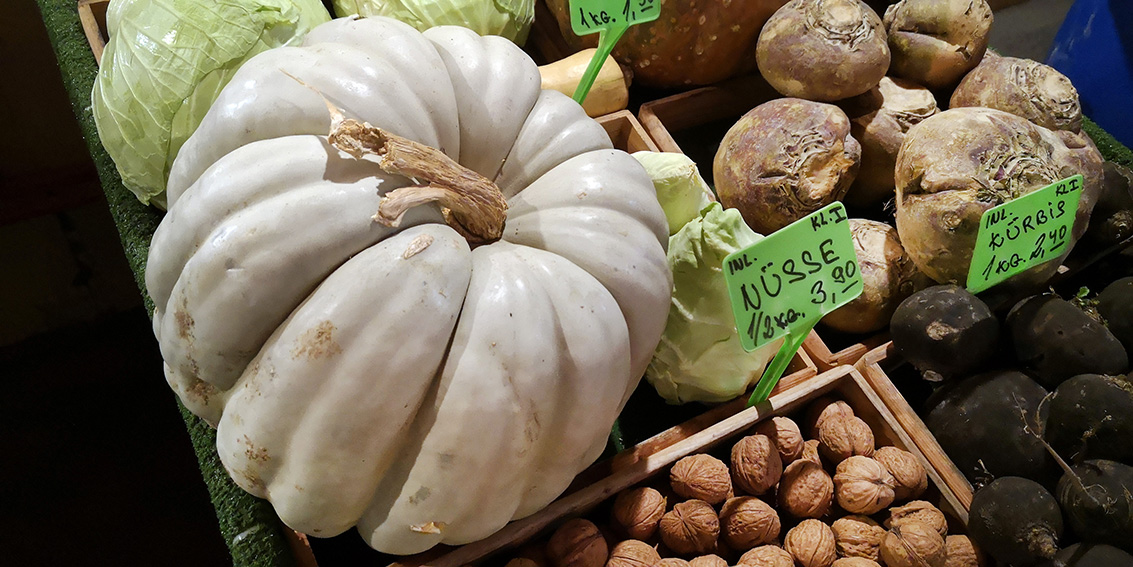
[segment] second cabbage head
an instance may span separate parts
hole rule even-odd
[[[440,25],[458,25],[471,29],[481,35],[496,35],[504,37],[520,45],[524,44],[534,17],[534,0],[333,0],[335,15],[341,17],[356,15],[364,17],[379,16],[391,17],[409,24],[421,31]]]
[[[298,43],[309,30],[331,18],[320,0],[112,0],[107,11],[107,26],[110,38],[103,52],[100,69],[92,91],[92,109],[99,137],[116,165],[124,185],[142,201],[165,208],[165,185],[168,172],[181,146],[195,130],[221,90],[245,61],[267,49]]]
[[[666,327],[646,374],[646,378],[662,397],[671,403],[728,401],[739,396],[760,379],[766,366],[783,344],[781,338],[750,353],[741,346],[722,268],[724,257],[757,242],[763,237],[749,229],[737,209],[725,209],[718,203],[711,203],[670,238],[667,255],[673,278],[673,292]]]

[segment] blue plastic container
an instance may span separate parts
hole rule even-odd
[[[1126,146],[1133,146],[1133,0],[1076,0],[1068,12],[1055,38],[1046,62],[1069,78],[1079,92],[1083,113]]]

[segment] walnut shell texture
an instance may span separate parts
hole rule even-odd
[[[524,557],[516,557],[509,560],[505,565],[505,567],[542,567],[536,561],[530,558]]]
[[[553,533],[548,542],[546,552],[549,559],[554,567],[603,567],[608,559],[609,551],[608,544],[596,525],[591,521],[581,518],[575,518],[564,523]]]
[[[676,554],[690,556],[707,554],[715,550],[720,531],[719,517],[713,507],[705,501],[693,499],[676,504],[673,509],[662,516],[660,523],[660,532],[663,543]]]
[[[859,557],[877,561],[880,557],[880,546],[888,531],[869,517],[861,515],[848,515],[834,521],[831,526],[835,539],[836,548],[839,555],[845,557]]]
[[[761,434],[756,434],[744,437],[733,446],[731,452],[731,472],[737,487],[747,493],[753,495],[761,495],[767,492],[778,483],[783,471],[783,465],[777,448],[769,437]]]
[[[781,525],[778,514],[773,507],[756,497],[736,497],[728,500],[723,506],[720,512],[721,536],[726,544],[737,551],[745,551],[757,546],[774,542],[779,536]]]
[[[946,558],[946,567],[988,567],[990,562],[985,554],[965,535],[949,535],[945,538]]]
[[[818,428],[819,451],[821,456],[831,463],[836,464],[849,457],[857,455],[866,456],[872,456],[874,449],[875,441],[872,430],[861,418],[854,416],[842,419],[825,419]]]
[[[749,567],[794,567],[794,558],[784,549],[775,545],[764,545],[752,549],[744,553],[738,561],[738,565]]]
[[[667,557],[661,559],[657,565],[659,567],[690,567],[690,562],[682,558],[672,557]]]
[[[903,525],[891,528],[882,542],[881,551],[881,558],[887,567],[945,567],[946,558],[944,540],[935,529],[920,522],[910,521]]]
[[[660,561],[660,555],[654,547],[642,541],[635,539],[628,539],[620,542],[614,546],[606,563],[606,567],[655,567]]]
[[[811,439],[804,442],[804,447],[799,459],[809,461],[821,467],[823,464],[818,450],[819,442],[817,439]]]
[[[813,401],[808,407],[805,420],[806,431],[812,438],[817,436],[818,428],[823,422],[829,418],[848,418],[855,415],[853,410],[849,404],[845,401],[828,396],[823,396]]]
[[[875,513],[889,506],[894,501],[894,478],[882,464],[869,457],[854,455],[838,464],[833,480],[835,485],[835,496],[840,506],[849,512],[868,515]]]
[[[859,557],[844,557],[836,560],[832,565],[832,567],[881,567],[876,561],[870,559]]]
[[[780,416],[776,416],[756,424],[754,432],[768,437],[778,450],[782,464],[786,465],[801,457],[804,445],[804,440],[800,428],[796,422],[789,418]]]
[[[902,506],[891,508],[889,517],[884,524],[888,529],[905,524],[911,521],[920,522],[934,529],[943,537],[947,534],[948,525],[946,515],[929,501],[917,500],[909,502]]]
[[[665,512],[667,500],[659,491],[650,487],[639,487],[621,491],[614,501],[613,512],[614,521],[630,538],[642,540],[648,539],[655,533],[661,517]]]
[[[834,486],[832,478],[821,466],[807,460],[800,459],[788,466],[784,471],[778,490],[778,501],[782,510],[797,518],[820,518],[829,512],[833,498]]]
[[[784,547],[801,567],[830,567],[837,557],[833,532],[829,526],[819,520],[813,519],[806,519],[788,531],[784,539]]]
[[[899,501],[919,497],[927,488],[927,471],[912,453],[893,446],[887,446],[876,449],[872,457],[884,465],[893,476],[895,480],[895,500]]]
[[[690,567],[728,567],[728,562],[716,554],[708,554],[693,558],[689,562]]]
[[[673,491],[683,498],[702,500],[714,505],[722,503],[732,495],[732,482],[728,467],[724,462],[708,454],[696,454],[682,458],[673,465],[670,472],[670,480]]]

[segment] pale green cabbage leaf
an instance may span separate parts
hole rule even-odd
[[[363,17],[384,16],[400,20],[422,31],[439,25],[456,25],[471,29],[481,35],[496,35],[504,37],[520,45],[525,44],[534,16],[534,0],[333,0],[333,7],[337,17],[359,16]]]
[[[669,152],[640,151],[632,154],[650,175],[669,225],[669,234],[673,235],[690,221],[699,216],[699,212],[705,207],[716,200],[711,190],[700,174],[696,163],[684,154]]]
[[[741,345],[723,274],[722,263],[728,254],[758,242],[763,237],[750,229],[736,209],[725,209],[718,203],[711,203],[669,239],[667,256],[673,277],[673,292],[666,327],[646,373],[646,379],[664,399],[671,403],[728,401],[741,395],[761,377],[766,366],[782,345],[783,340],[779,339],[752,352],[746,352]]]
[[[244,61],[267,49],[298,43],[308,30],[331,19],[321,0],[112,0],[107,11],[107,26],[110,38],[104,50],[100,70],[92,91],[92,109],[99,137],[114,161],[125,185],[143,202],[165,208],[165,187],[167,176],[177,152],[199,124],[216,97]]]

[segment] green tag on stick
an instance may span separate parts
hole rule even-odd
[[[1083,176],[1075,175],[985,211],[981,219],[966,284],[968,291],[978,293],[1030,268],[1056,258],[1065,251],[1070,242],[1070,236],[1082,190]]]
[[[840,202],[835,202],[779,230],[751,246],[726,256],[722,266],[742,346],[748,352],[786,335],[785,343],[768,366],[749,401],[749,406],[766,400],[790,360],[810,331],[823,316],[854,299],[862,292],[863,286],[845,208]]]
[[[584,101],[603,63],[612,51],[614,46],[629,26],[656,20],[660,13],[660,0],[570,0],[571,28],[576,35],[582,36],[599,32],[599,41],[595,55],[588,65],[572,97],[579,105]]]

